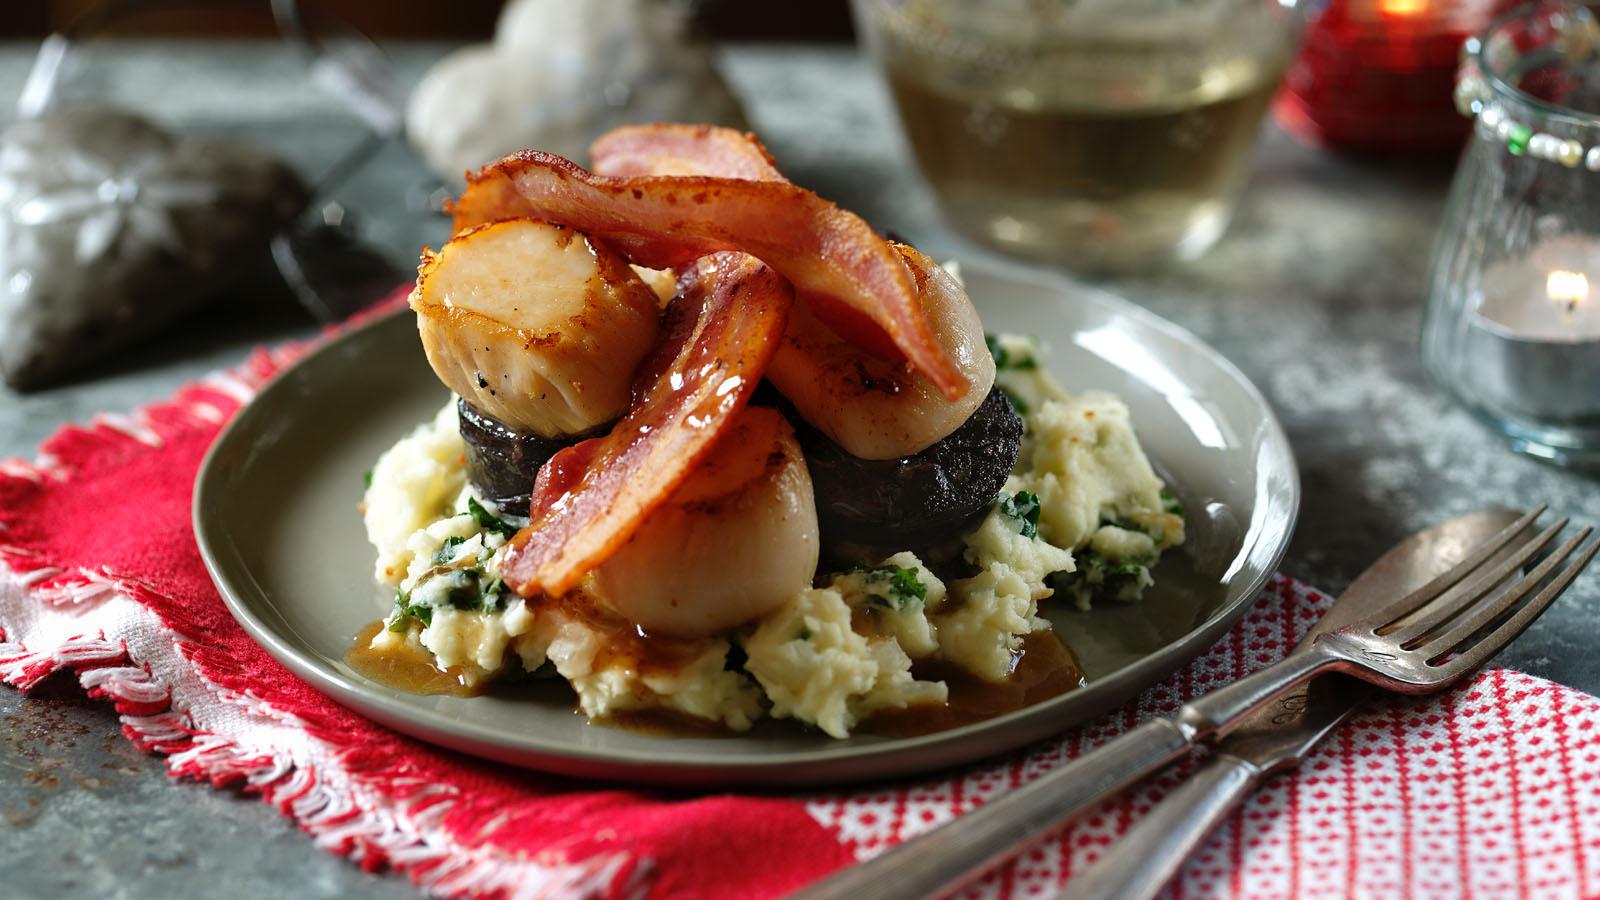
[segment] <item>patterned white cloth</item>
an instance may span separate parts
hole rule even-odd
[[[1393,701],[1368,709],[1330,737],[1297,772],[1266,782],[1185,867],[1168,896],[1270,900],[1294,898],[1574,898],[1600,895],[1600,699],[1521,673],[1496,669],[1441,697]],[[1246,619],[1199,660],[1122,711],[1098,720],[1061,740],[951,778],[930,779],[885,791],[830,795],[809,803],[812,814],[863,860],[1104,743],[1137,723],[1281,658],[1332,601],[1330,597],[1291,579],[1278,576]],[[967,893],[973,897],[1044,897],[1085,868],[1193,768],[1193,761],[1169,771],[1062,832]]]

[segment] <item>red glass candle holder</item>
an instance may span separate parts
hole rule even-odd
[[[1498,13],[1516,4],[1514,0],[1333,0],[1307,28],[1300,54],[1288,72],[1273,105],[1276,119],[1286,130],[1310,142],[1362,152],[1423,155],[1458,151],[1471,125],[1454,108],[1452,96],[1460,49],[1465,39],[1483,30]]]

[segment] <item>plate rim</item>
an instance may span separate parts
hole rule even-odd
[[[1026,739],[1004,741],[1010,750],[1076,726],[1051,722],[1087,701],[1072,702],[1073,692],[990,719],[939,732],[863,745],[844,743],[711,760],[692,751],[672,751],[670,737],[649,753],[573,745],[528,734],[510,735],[361,688],[316,655],[302,650],[256,613],[252,599],[271,609],[273,601],[251,576],[235,541],[209,513],[220,501],[223,460],[264,413],[272,394],[288,390],[304,367],[409,314],[402,306],[322,341],[274,377],[222,427],[205,454],[195,478],[191,515],[197,544],[208,573],[230,613],[250,637],[280,663],[342,706],[413,737],[475,755],[554,773],[653,784],[771,784],[756,777],[780,768],[792,784],[839,784],[909,776],[1004,752],[998,749],[976,756],[960,750],[980,733],[1032,723]],[[1298,519],[1302,497],[1299,470],[1286,432],[1262,392],[1234,363],[1188,329],[1115,294],[1062,275],[977,256],[962,263],[963,268],[1072,297],[1082,296],[1196,349],[1244,392],[1263,414],[1264,444],[1276,452],[1289,502],[1274,533],[1282,535],[1234,601],[1222,605],[1180,637],[1096,680],[1104,712],[1200,655],[1253,606],[1287,554]],[[1254,547],[1272,538],[1265,527],[1235,553],[1234,560],[1252,556]],[[925,757],[924,761],[885,766],[892,757]],[[248,575],[236,585],[229,566]],[[1071,717],[1078,723],[1099,713]],[[843,763],[855,769],[832,772]]]

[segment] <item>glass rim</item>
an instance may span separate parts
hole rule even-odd
[[[1310,8],[1315,6],[1315,0],[1201,0],[1172,0],[1174,11],[1192,7],[1222,7],[1236,5],[1271,14],[1287,16],[1294,29],[1302,26]],[[894,16],[901,15],[909,0],[848,0],[853,16]],[[1033,27],[1022,33],[1036,37],[1055,38],[1080,34],[1077,28],[1064,28],[1059,25],[1042,25],[1033,22]],[[992,28],[981,27],[953,37],[971,43],[982,43],[998,33]],[[1105,21],[1136,22],[1148,17],[1148,11],[1127,16],[1121,9],[1104,17]],[[936,9],[952,6],[965,10],[974,8],[970,0],[936,0],[930,5]],[[1193,33],[1174,33],[1169,40],[1175,46],[1186,46],[1194,43]],[[1227,23],[1219,23],[1218,31],[1225,31],[1231,26]],[[1024,6],[1034,6],[1027,0],[1012,0]],[[1000,22],[1014,21],[1001,17]]]
[[[1545,119],[1557,121],[1579,128],[1600,129],[1600,113],[1588,113],[1535,97],[1510,82],[1498,68],[1494,66],[1488,56],[1494,35],[1517,21],[1529,21],[1551,9],[1570,10],[1585,17],[1592,25],[1597,22],[1591,3],[1579,0],[1533,0],[1509,10],[1494,20],[1478,35],[1470,40],[1477,46],[1467,48],[1476,62],[1486,84],[1501,98],[1526,107]]]

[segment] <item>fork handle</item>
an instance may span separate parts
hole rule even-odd
[[[1226,754],[1214,755],[1170,793],[1111,847],[1106,855],[1072,878],[1054,900],[1149,900],[1157,895],[1209,836],[1254,789],[1265,774],[1261,768],[1245,760]]]
[[[792,900],[912,900],[944,896],[1027,845],[1054,825],[1112,795],[1139,778],[1183,756],[1193,743],[1190,730],[1172,719],[1162,718],[1145,722],[1120,737],[1080,757],[1064,767],[987,802],[953,822],[898,845],[870,861],[852,867],[796,895]]]
[[[917,900],[944,897],[1090,807],[1183,755],[1197,740],[1210,735],[1338,661],[1323,651],[1319,641],[1268,667],[1182,706],[1173,716],[1150,720],[1058,769],[986,803],[975,810],[893,848],[871,860],[846,869],[793,896],[805,900]]]

